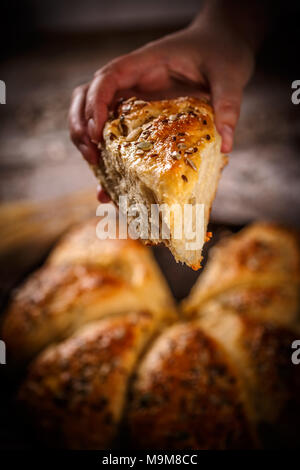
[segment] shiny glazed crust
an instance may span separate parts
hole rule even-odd
[[[179,324],[170,328],[156,341],[141,364],[133,388],[128,420],[133,442],[140,448],[185,449],[234,449],[248,447],[254,445],[254,441],[245,412],[237,377],[223,348],[205,334],[197,321],[184,324]]]
[[[9,351],[18,361],[35,354],[19,394],[19,399],[48,447],[108,449],[119,446],[137,448],[166,449],[235,449],[259,447],[295,447],[299,444],[300,400],[300,377],[297,366],[292,363],[292,342],[299,337],[299,251],[297,238],[288,231],[270,224],[256,224],[223,241],[213,251],[212,256],[190,296],[184,303],[180,323],[177,318],[169,291],[154,261],[146,248],[131,240],[110,240],[103,242],[94,238],[95,220],[73,231],[61,241],[50,256],[45,266],[30,278],[13,300],[3,327]]]
[[[196,311],[205,302],[227,291],[244,286],[253,288],[257,288],[256,295],[259,289],[275,288],[282,291],[285,285],[294,286],[294,295],[297,300],[297,294],[300,278],[300,262],[299,239],[295,234],[277,225],[269,223],[257,223],[230,237],[227,237],[211,250],[211,260],[207,265],[205,271],[193,288],[190,295],[183,303],[183,308],[186,314]],[[292,311],[287,314],[292,316]],[[272,289],[269,293],[272,297]]]
[[[50,347],[31,364],[27,379],[19,392],[19,400],[25,404],[29,413],[50,446],[75,449],[104,449],[110,446],[116,436],[126,401],[128,383],[138,357],[152,334],[154,322],[149,313],[131,313],[89,324],[67,340],[54,347]]]
[[[53,251],[45,265],[31,276],[19,289],[12,300],[4,320],[2,335],[6,343],[11,362],[25,362],[50,343],[66,338],[82,325],[106,316],[132,311],[144,310],[147,304],[147,310],[154,312],[157,323],[164,323],[175,317],[174,304],[166,283],[149,250],[138,242],[130,239],[118,240],[99,240],[96,235],[97,220],[93,220],[66,235]]]
[[[98,166],[94,170],[100,181],[115,203],[119,204],[119,196],[127,196],[129,205],[140,203],[146,204],[150,221],[151,204],[166,204],[170,206],[174,204],[204,204],[204,239],[211,207],[216,191],[219,178],[226,159],[220,152],[221,139],[215,128],[212,108],[207,103],[194,98],[187,97],[170,100],[148,102],[134,99],[123,102],[118,108],[116,118],[107,122],[103,132],[104,141],[101,145],[102,156]],[[169,247],[177,261],[185,262],[194,269],[199,269],[201,260],[201,247],[196,249],[187,248],[184,240],[178,240],[174,234],[176,224],[180,222],[175,218],[167,222],[167,217],[163,210],[162,217],[170,228],[171,236],[169,240],[161,237],[155,239],[146,237],[146,241],[153,244],[163,242]],[[193,225],[196,220],[193,214]]]

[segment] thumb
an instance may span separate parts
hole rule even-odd
[[[228,81],[221,82],[220,79],[211,85],[212,97],[212,102],[214,109],[216,127],[222,138],[222,144],[221,151],[226,154],[232,150],[235,128],[239,117],[242,94],[242,87],[238,84]]]

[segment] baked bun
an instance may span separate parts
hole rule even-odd
[[[108,316],[133,311],[147,310],[153,312],[157,323],[166,321],[174,316],[174,303],[166,283],[149,250],[137,241],[129,239],[101,240],[96,237],[97,219],[83,225],[67,234],[51,253],[44,266],[30,276],[16,292],[5,317],[2,332],[2,336],[7,345],[11,363],[26,361],[50,343],[58,341],[68,336],[81,326],[89,322]]]
[[[128,416],[128,424],[132,441],[139,448],[164,449],[241,449],[256,446],[256,437],[247,413],[238,376],[223,346],[204,331],[200,323],[194,320],[193,322],[177,324],[170,328],[157,339],[140,365],[133,385]]]
[[[118,108],[116,118],[108,121],[105,125],[101,147],[102,155],[99,164],[94,170],[102,185],[118,206],[120,196],[127,196],[128,207],[143,204],[147,210],[148,227],[143,226],[141,237],[148,243],[155,244],[163,242],[171,251],[176,259],[195,269],[200,267],[202,245],[206,237],[206,230],[212,203],[214,199],[221,171],[227,159],[221,154],[221,139],[215,127],[212,107],[205,102],[195,98],[187,97],[169,100],[147,102],[132,98],[122,103]],[[204,204],[204,225],[202,238],[196,240],[196,235],[202,231],[197,224],[196,204]],[[188,234],[188,227],[183,227],[184,222],[183,209],[185,204],[190,204],[192,210],[190,216],[192,234]],[[153,204],[159,205],[161,210],[160,217],[157,211],[151,214],[151,208]],[[170,208],[177,203],[182,210],[182,216]],[[150,222],[158,229],[156,234],[150,234]],[[134,218],[128,213],[128,223]],[[178,234],[178,227],[182,227],[182,234]]]
[[[242,314],[247,313],[258,318],[271,321],[283,325],[295,327],[299,325],[299,297],[300,261],[299,240],[297,235],[275,224],[267,223],[257,223],[246,228],[235,235],[225,238],[210,251],[210,259],[203,273],[199,278],[187,299],[183,302],[182,307],[186,315],[192,315],[200,310],[205,303],[213,299],[238,311]]]
[[[120,316],[110,317],[88,325],[77,331],[75,335],[57,345],[48,348],[31,364],[27,378],[20,390],[19,401],[24,404],[28,414],[37,427],[44,440],[51,446],[72,449],[102,449],[109,448],[116,438],[123,417],[129,383],[139,357],[154,331],[156,323],[151,314],[140,312],[136,313],[132,312]]]
[[[128,423],[134,444],[141,447],[180,449],[184,448],[219,449],[282,445],[292,448],[300,444],[296,433],[300,418],[300,378],[297,368],[291,361],[292,350],[291,346],[299,332],[299,254],[298,237],[284,229],[272,224],[256,224],[221,242],[212,250],[211,257],[190,295],[182,304],[183,317],[192,318],[189,322],[172,326],[157,339],[140,364],[132,390]]]

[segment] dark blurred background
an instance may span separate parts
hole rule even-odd
[[[5,201],[28,199],[40,200],[50,198],[95,185],[93,176],[69,140],[66,119],[71,92],[75,86],[89,80],[94,71],[113,58],[187,24],[201,7],[200,0],[155,0],[149,1],[127,0],[72,0],[20,1],[2,1],[1,30],[2,55],[0,78],[7,83],[7,104],[0,107],[1,118],[0,139],[0,197]],[[272,1],[269,13],[277,18],[258,57],[256,74],[247,88],[243,103],[241,117],[237,132],[235,149],[222,178],[213,212],[213,221],[240,225],[257,218],[269,218],[293,224],[299,223],[300,178],[299,153],[299,107],[291,104],[291,82],[298,78],[298,21],[300,9],[296,2],[282,2],[276,7]]]

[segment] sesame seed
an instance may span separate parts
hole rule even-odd
[[[177,119],[177,115],[175,114],[171,115],[169,117],[170,122],[171,121],[173,121]]]
[[[135,152],[137,156],[138,155],[144,155],[144,151],[141,149],[139,150],[138,150]]]

